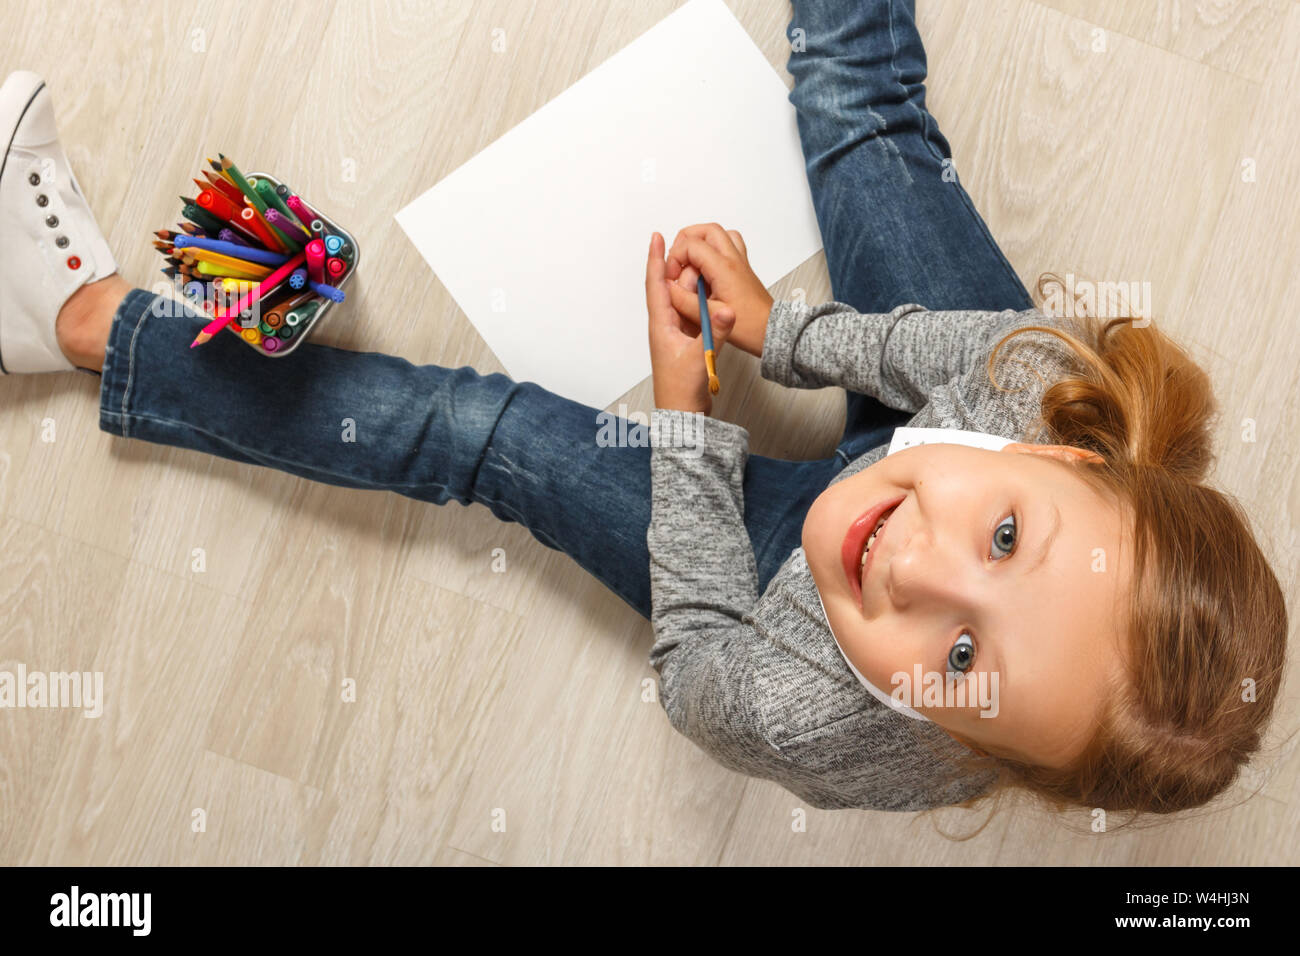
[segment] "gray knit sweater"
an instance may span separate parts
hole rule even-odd
[[[953,777],[952,757],[972,754],[935,724],[896,713],[871,695],[851,673],[828,629],[802,548],[794,550],[760,597],[752,545],[745,529],[742,484],[748,450],[748,431],[732,423],[656,409],[653,424],[660,434],[694,427],[703,433],[692,442],[656,441],[652,451],[652,517],[648,531],[654,636],[650,662],[660,675],[660,699],[672,725],[724,766],[747,775],[773,780],[814,807],[910,811],[956,803],[985,792],[994,777],[988,765]],[[838,301],[815,306],[779,300],[770,312],[761,361],[762,377],[793,388],[836,386],[875,397],[888,406],[913,414],[910,426],[983,431],[1018,441],[1033,441],[1043,387],[1077,365],[1061,341],[1040,331],[1026,332],[1003,347],[995,370],[1001,392],[987,378],[986,363],[994,342],[1016,326],[1057,324],[1040,312],[932,312],[910,303],[885,314],[863,314]],[[881,460],[887,449],[883,445],[849,463],[832,484]]]

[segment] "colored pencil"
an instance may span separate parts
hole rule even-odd
[[[223,240],[181,236],[176,238],[174,245],[181,249],[194,248],[203,249],[267,266],[279,266],[289,258],[282,254],[244,245],[238,245]]]
[[[203,344],[225,327],[264,354],[292,350],[309,331],[316,316],[327,304],[342,302],[346,295],[334,284],[354,268],[357,252],[333,224],[305,204],[288,186],[267,175],[246,176],[228,156],[219,152],[216,159],[209,157],[192,181],[197,190],[195,197],[181,196],[182,218],[175,228],[156,230],[150,241],[163,259],[162,270],[191,314],[207,315],[207,321],[191,343],[191,349]]]
[[[272,272],[272,267],[242,259],[228,256],[210,250],[193,248],[185,248],[182,253],[182,260],[188,264],[192,264],[198,261],[204,261],[234,269],[260,278]]]
[[[208,170],[203,170],[205,178],[211,186],[215,187],[233,201],[241,204],[244,198],[242,192],[228,179]]]
[[[214,263],[204,260],[199,260],[192,263],[187,263],[187,267],[191,270],[191,274],[206,277],[223,277],[238,278],[256,281],[262,280],[266,276],[253,272],[248,272],[218,263]]]
[[[259,215],[264,217],[268,207],[265,201],[255,187],[248,181],[234,164],[223,154],[219,153],[219,158],[223,169],[236,185],[246,196]],[[290,238],[277,230],[273,225],[267,227],[278,236],[282,243],[287,244],[293,243]],[[285,245],[284,251],[290,251],[290,245]],[[295,245],[294,249],[301,247]]]
[[[256,288],[241,298],[231,310],[219,310],[217,317],[202,330],[191,344],[191,348],[206,342],[225,324],[229,324],[231,318],[240,314],[254,301],[260,298],[285,279],[306,259],[304,253],[298,253],[261,282]]]

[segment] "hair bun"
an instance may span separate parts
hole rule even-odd
[[[1055,319],[1069,331],[1049,330],[1071,344],[1075,358],[1084,365],[1084,375],[1058,382],[1043,395],[1043,419],[1057,441],[1094,450],[1115,468],[1131,467],[1160,469],[1169,476],[1197,483],[1205,479],[1213,462],[1212,425],[1218,411],[1209,377],[1180,346],[1147,321],[1139,325],[1130,318],[1097,319],[1072,311],[1081,317]],[[1046,280],[1061,281],[1049,272],[1040,277],[1038,287],[1042,296]]]

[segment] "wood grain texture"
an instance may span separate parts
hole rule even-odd
[[[68,711],[9,711],[0,716],[0,863],[439,864],[629,863],[734,864],[865,863],[1294,864],[1300,770],[1293,689],[1265,754],[1222,807],[1147,830],[1090,833],[1086,814],[1062,820],[1014,805],[965,842],[986,813],[896,814],[812,811],[775,785],[730,774],[673,731],[653,698],[649,625],[569,561],[477,506],[438,508],[393,495],[336,488],[175,449],[123,441],[98,431],[98,380],[79,374],[0,379],[0,668],[102,670],[108,707],[98,720]],[[1150,281],[1157,317],[1210,368],[1223,407],[1216,481],[1243,500],[1293,597],[1297,592],[1300,409],[1294,303],[1300,299],[1295,183],[1300,182],[1300,4],[1283,0],[1127,3],[1120,0],[921,0],[918,18],[930,61],[929,98],[967,189],[1024,282],[1047,270],[1097,279]],[[96,5],[18,0],[0,11],[0,68],[38,70],[51,85],[65,146],[127,278],[147,288],[159,274],[147,233],[174,220],[176,199],[205,156],[223,150],[247,167],[291,172],[294,185],[362,237],[370,257],[318,341],[442,364],[502,368],[394,221],[392,214],[671,12],[678,2],[253,2]],[[841,392],[789,392],[759,378],[754,359],[728,351],[719,414],[749,427],[755,453],[797,458],[829,454],[842,422]],[[786,85],[788,3],[728,0]],[[830,296],[821,254],[773,286],[774,295]],[[619,401],[648,411],[652,392],[644,382]],[[277,36],[290,55],[270,55],[254,34]],[[245,100],[250,95],[299,107],[269,111]],[[506,554],[505,573],[490,570],[495,548]]]

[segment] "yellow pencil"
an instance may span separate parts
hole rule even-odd
[[[208,262],[200,259],[194,266],[195,271],[206,276],[239,278],[247,280],[260,281],[266,277],[242,272],[227,266]]]
[[[184,261],[194,260],[204,260],[228,266],[256,276],[260,278],[270,274],[272,268],[259,263],[226,254],[191,246],[182,247],[181,256]]]

